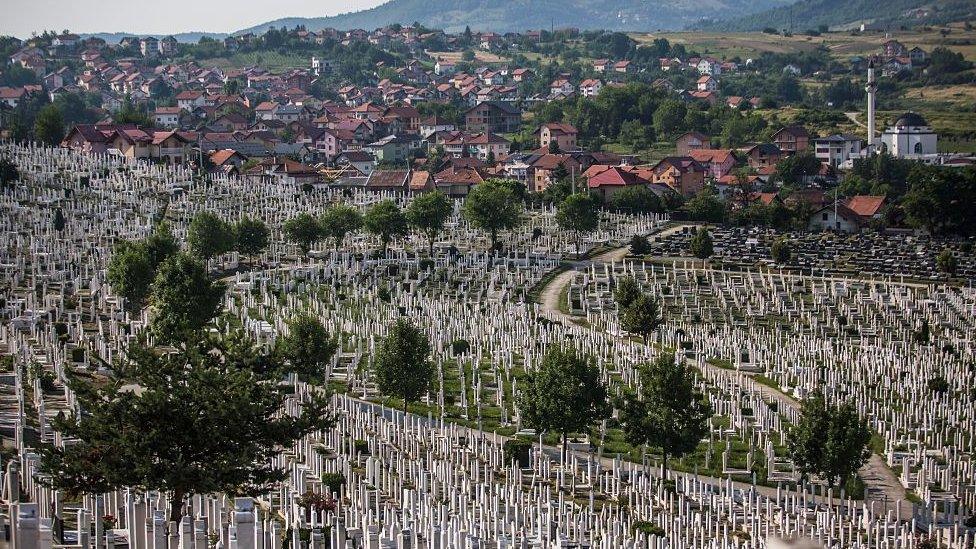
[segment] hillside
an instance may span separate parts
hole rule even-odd
[[[277,27],[303,25],[310,30],[331,27],[341,29],[363,28],[370,29],[393,23],[409,24],[415,22],[450,32],[460,32],[468,25],[473,30],[503,32],[555,27],[576,27],[581,29],[640,30],[679,29],[698,21],[704,12],[719,17],[726,17],[763,10],[785,4],[786,0],[609,0],[602,2],[593,2],[589,0],[392,0],[372,9],[329,17],[309,18],[284,18],[239,31],[261,33],[271,26]]]
[[[169,35],[159,34],[147,34],[116,32],[104,32],[100,33],[88,33],[80,34],[81,38],[95,37],[100,38],[111,44],[116,44],[125,37],[133,37],[131,36],[144,37],[151,36],[160,39]],[[176,33],[171,35],[179,42],[184,43],[196,43],[204,36],[218,40],[222,40],[229,35],[225,33],[219,33],[201,32],[192,32]]]
[[[767,28],[797,32],[817,28],[824,25],[832,29],[842,29],[851,28],[863,23],[879,29],[896,29],[902,26],[935,25],[976,19],[976,2],[969,0],[892,0],[882,3],[872,0],[802,0],[796,3],[730,19],[710,21],[692,25],[696,29],[728,31],[757,31]]]

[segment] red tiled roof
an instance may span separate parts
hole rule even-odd
[[[877,214],[885,202],[885,196],[858,195],[850,198],[846,202],[846,206],[858,215],[862,217],[871,217]]]

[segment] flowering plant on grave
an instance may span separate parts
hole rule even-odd
[[[335,511],[337,507],[336,501],[331,496],[308,491],[300,497],[297,502],[300,507],[318,512],[325,511]]]
[[[113,529],[116,525],[118,521],[116,517],[110,514],[102,515],[101,522],[102,520],[102,527],[103,531]]]

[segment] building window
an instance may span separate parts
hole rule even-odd
[[[828,212],[827,214],[826,212],[822,214],[822,219],[823,221],[827,221],[828,219]]]
[[[914,153],[917,154],[922,154],[922,144],[921,142],[917,142],[914,146]]]

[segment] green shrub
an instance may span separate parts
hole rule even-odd
[[[665,530],[662,528],[648,521],[637,521],[632,524],[632,530],[635,532],[640,532],[648,535],[652,535],[662,537],[665,535]]]
[[[354,440],[354,447],[356,454],[369,454],[369,446],[366,440],[359,439]]]
[[[342,485],[345,485],[346,479],[342,473],[322,473],[322,483],[329,489],[329,493],[340,493]]]
[[[528,461],[532,445],[529,441],[521,439],[510,439],[505,442],[503,446],[504,455],[506,463],[518,462],[520,466],[528,467]]]
[[[454,356],[458,356],[467,353],[470,349],[470,345],[468,341],[464,339],[458,339],[452,342],[452,352]]]

